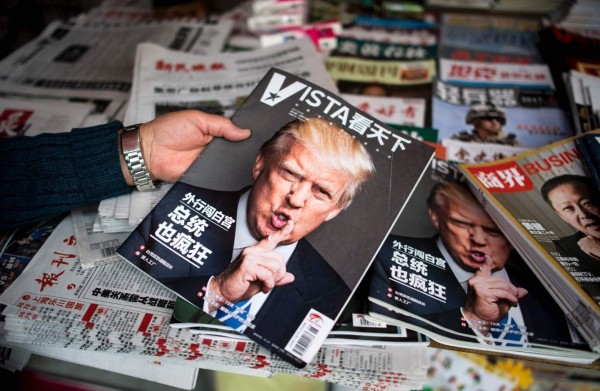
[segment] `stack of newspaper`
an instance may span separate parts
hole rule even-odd
[[[432,256],[431,248],[406,247],[398,240],[388,242],[394,249],[385,270],[388,288],[378,291],[375,267],[365,276],[318,352],[307,366],[300,370],[229,327],[206,317],[192,324],[173,323],[176,295],[115,254],[122,243],[171,187],[165,185],[155,192],[133,194],[75,210],[71,216],[4,236],[0,246],[3,316],[0,344],[14,351],[14,368],[24,365],[30,352],[98,366],[183,388],[194,388],[198,367],[261,376],[289,373],[358,388],[379,389],[413,389],[422,387],[431,358],[428,337],[403,327],[409,326],[451,346],[497,353],[587,364],[598,357],[598,301],[587,294],[587,286],[597,282],[598,274],[580,270],[579,260],[548,243],[531,245],[530,235],[554,239],[555,233],[567,231],[549,210],[550,229],[537,217],[499,218],[510,209],[490,196],[486,208],[522,257],[510,260],[529,267],[536,279],[546,284],[549,291],[557,305],[571,325],[569,338],[535,341],[538,333],[528,329],[530,341],[517,348],[509,345],[498,348],[462,328],[458,333],[430,315],[413,311],[416,305],[432,312],[439,307],[426,300],[451,301],[447,281],[436,279],[435,270],[446,266],[444,258]],[[437,27],[434,23],[358,18],[342,34],[337,23],[294,27],[284,35],[265,36],[264,47],[274,40],[293,36],[293,41],[243,53],[223,53],[234,25],[233,19],[151,21],[148,1],[121,3],[118,13],[106,3],[69,24],[53,22],[40,36],[0,62],[0,82],[4,137],[93,125],[117,119],[129,124],[148,121],[163,113],[190,107],[230,117],[273,65],[335,93],[376,120],[422,141],[441,142],[444,132],[458,132],[473,100],[490,101],[510,114],[507,122],[528,149],[571,134],[557,106],[550,76],[533,48],[532,37],[540,26],[527,20],[516,23],[517,32],[485,28],[495,24],[507,27],[506,21],[478,20],[468,23],[465,15],[450,16],[439,54],[444,58],[436,81]],[[444,160],[436,160],[425,184],[419,187],[392,233],[401,236],[434,236],[437,230],[423,223],[430,219],[424,200],[435,182],[461,179],[459,172]],[[467,38],[522,42],[524,48],[490,48],[489,41],[476,43]],[[537,166],[554,166],[574,159],[576,153],[560,152]],[[434,111],[441,122],[429,123],[431,85],[435,87]],[[369,135],[373,142],[384,142],[387,136],[404,137],[386,130]],[[592,104],[590,87],[581,90],[581,104]],[[322,57],[332,49],[332,35],[336,35],[336,48],[323,68]],[[513,171],[496,170],[501,180],[513,179]],[[499,157],[488,144],[481,159]],[[473,188],[481,184],[476,174],[468,174]],[[273,2],[255,1],[250,4],[259,8]],[[287,3],[297,10],[305,1]],[[326,37],[311,35],[315,28]],[[573,81],[585,78],[572,72]],[[543,178],[558,174],[551,169]]]
[[[233,24],[230,20],[220,19],[212,21],[166,21],[124,26],[98,27],[66,23],[57,21],[50,24],[39,36],[13,52],[0,62],[0,87],[4,95],[13,98],[24,97],[49,98],[61,100],[73,100],[93,103],[95,118],[90,118],[89,124],[96,124],[115,119],[122,119],[131,87],[136,48],[140,42],[151,42],[176,50],[205,55],[221,52]],[[119,41],[118,47],[112,44]]]
[[[2,345],[51,356],[62,350],[62,356],[80,362],[91,356],[113,371],[110,361],[123,362],[129,360],[140,365],[160,364],[172,368],[186,368],[193,372],[197,368],[203,368],[263,376],[269,376],[275,373],[289,373],[360,388],[370,383],[405,389],[420,387],[424,380],[427,366],[427,341],[417,334],[402,329],[374,324],[359,320],[360,328],[341,323],[339,329],[321,349],[313,363],[301,370],[272,355],[263,348],[223,325],[207,325],[206,330],[171,327],[170,323],[176,296],[170,291],[124,260],[85,270],[80,267],[72,219],[68,216],[58,224],[15,283],[8,287],[0,297],[0,301],[5,304]],[[162,378],[154,368],[152,377],[157,381],[173,382],[172,373]],[[191,384],[174,384],[182,388],[193,388]],[[14,260],[12,270],[18,269]],[[12,256],[21,260],[26,256]]]

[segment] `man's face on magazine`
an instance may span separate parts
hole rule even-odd
[[[456,262],[464,269],[470,271],[477,271],[485,262],[487,257],[491,257],[494,263],[494,270],[503,269],[510,255],[511,249],[510,244],[485,211],[474,201],[463,200],[457,201],[449,199],[444,207],[437,211],[431,211],[432,222],[439,232],[444,244]]]
[[[339,201],[348,182],[344,174],[330,168],[325,159],[307,148],[297,143],[292,143],[288,153],[278,159],[269,159],[261,155],[257,157],[253,171],[254,184],[250,195],[248,209],[248,221],[252,234],[259,240],[266,237],[283,228],[292,220],[294,225],[289,237],[281,243],[288,244],[296,242],[311,232],[324,222],[329,220],[336,216],[342,209],[339,205]]]
[[[589,189],[583,183],[567,183],[562,185],[558,186],[548,193],[548,197],[554,209],[563,220],[574,228],[589,236],[600,239],[600,206],[592,200]]]
[[[484,118],[477,121],[476,131],[480,137],[485,138],[492,137],[498,135],[502,129],[502,125],[499,119],[495,118]]]

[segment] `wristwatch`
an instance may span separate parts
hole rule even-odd
[[[139,129],[142,124],[136,124],[122,128],[121,135],[120,134],[122,152],[128,168],[136,186],[139,191],[148,191],[156,188],[156,186],[152,180],[150,174],[147,169],[141,150],[140,135]]]

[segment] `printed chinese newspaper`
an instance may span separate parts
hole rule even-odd
[[[427,363],[426,348],[418,339],[410,339],[402,345],[397,342],[407,339],[400,335],[394,339],[389,332],[385,347],[377,339],[357,345],[345,336],[347,343],[341,343],[340,337],[320,349],[315,362],[301,370],[278,358],[240,334],[235,338],[226,333],[197,335],[191,330],[168,327],[172,314],[175,295],[165,291],[164,287],[125,261],[102,265],[86,270],[80,269],[71,217],[58,224],[59,220],[27,231],[18,249],[8,245],[3,255],[12,285],[0,298],[0,302],[7,305],[0,341],[3,346],[17,347],[39,354],[53,356],[58,348],[62,348],[64,357],[80,357],[84,363],[90,359],[89,353],[103,352],[109,355],[118,355],[112,361],[126,360],[180,366],[178,373],[184,374],[186,368],[192,369],[196,367],[259,376],[271,376],[276,373],[285,373],[316,378],[353,387],[362,388],[369,384],[394,384],[398,387],[421,387],[424,380]],[[144,377],[174,385],[174,380],[161,376],[158,370]],[[30,265],[17,280],[24,263],[30,260]],[[47,238],[45,244],[40,249],[39,241]],[[22,238],[22,234],[14,233],[13,238]],[[102,360],[97,354],[94,360]]]
[[[78,102],[88,102],[95,105],[94,113],[98,116],[90,119],[89,126],[113,119],[122,120],[131,87],[136,48],[141,42],[151,42],[176,50],[185,51],[204,55],[218,53],[222,50],[232,26],[232,20],[198,21],[186,21],[177,20],[122,26],[87,27],[57,21],[50,23],[41,34],[0,61],[0,89],[13,97],[31,98],[71,99]]]
[[[78,103],[58,100],[42,99],[25,99],[0,97],[0,137],[12,137],[18,135],[22,135],[33,136],[42,133],[60,132],[82,126],[85,122],[86,118],[93,112],[94,106],[89,103]]]
[[[148,121],[164,113],[184,108],[194,108],[231,117],[245,97],[249,95],[270,67],[275,66],[305,78],[334,91],[338,91],[318,57],[317,51],[308,39],[299,39],[269,48],[246,51],[214,54],[209,57],[197,54],[181,52],[151,43],[140,44],[137,48],[130,102],[125,119],[125,123],[136,123]]]

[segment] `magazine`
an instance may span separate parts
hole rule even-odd
[[[374,321],[368,317],[369,302],[368,297],[370,279],[364,278],[355,290],[322,346],[340,346],[357,345],[374,347],[381,345],[404,347],[420,344],[424,346],[429,345],[429,338],[422,334],[406,328],[381,322]],[[171,323],[171,327],[175,329],[189,329],[190,333],[196,335],[224,337],[241,341],[249,341],[246,337],[220,322],[210,315],[204,313],[197,317],[197,323]]]
[[[575,140],[583,156],[589,176],[593,178],[599,188],[600,186],[600,135],[599,133],[600,129],[588,132],[576,138]]]
[[[148,43],[138,45],[130,99],[123,123],[129,124],[147,122],[160,115],[173,111],[185,109],[194,109],[230,117],[261,79],[266,71],[275,65],[287,71],[301,76],[331,91],[336,88],[326,70],[313,44],[307,39],[299,39],[268,48],[215,55],[209,57],[176,51]],[[130,232],[150,211],[154,205],[152,199],[162,195],[153,194],[159,191],[163,194],[162,184],[160,190],[149,192],[134,191],[129,195],[119,197],[132,199],[128,204],[129,222],[133,227],[126,224],[124,230]]]
[[[367,96],[416,98],[429,99],[431,95],[431,82],[436,73],[437,29],[432,23],[415,20],[399,20],[358,17],[338,35],[338,46],[326,60],[325,64],[328,71],[342,93]]]
[[[599,123],[600,118],[598,114],[598,101],[597,97],[600,92],[600,77],[580,72],[571,69],[569,72],[564,72],[562,80],[566,89],[572,120],[576,134],[583,133],[595,129],[600,126]]]
[[[466,175],[469,184],[486,210],[506,234],[512,244],[547,288],[567,316],[595,352],[600,351],[600,254],[598,250],[600,241],[600,203],[599,188],[587,172],[585,160],[576,143],[577,137],[572,137],[523,154],[496,162],[477,165],[460,165],[461,171]]]
[[[556,87],[560,104],[568,107],[568,102],[564,101],[567,94],[565,83],[561,82],[564,73],[573,70],[590,75],[597,75],[600,68],[600,61],[597,55],[600,44],[600,40],[597,35],[587,35],[580,31],[573,29],[567,29],[554,25],[550,25],[540,31],[539,36],[540,41],[539,48],[542,54],[544,62],[549,65],[553,78],[557,83]]]
[[[214,317],[297,366],[303,367],[313,358],[360,280],[432,158],[433,149],[401,133],[397,133],[367,114],[355,108],[333,93],[292,74],[272,67],[232,118],[239,127],[252,129],[252,138],[238,144],[216,139],[186,172],[118,250],[120,255],[174,291],[188,303]],[[307,142],[314,149],[319,145],[330,146],[328,151],[311,152],[295,142],[287,143],[277,160],[273,158],[273,141],[262,147],[266,141],[296,128],[298,133],[313,137],[316,127],[323,129],[319,133],[330,138],[329,142]],[[194,321],[182,313],[175,309],[175,317],[182,322]],[[339,154],[343,145],[350,149]]]
[[[359,95],[349,94],[342,94],[341,96],[354,106],[371,115],[389,125],[400,125],[418,127],[423,127],[425,123],[425,118],[426,100],[422,98],[409,98]]]
[[[525,64],[542,63],[541,56],[537,48],[538,38],[538,32],[541,27],[540,21],[535,18],[504,17],[497,15],[486,15],[447,13],[442,16],[440,35],[440,50],[438,54],[442,58],[479,62]]]
[[[463,163],[477,163],[491,161],[518,154],[527,149],[540,147],[547,144],[574,135],[565,112],[557,104],[554,92],[550,90],[502,86],[490,87],[466,87],[438,80],[434,84],[434,91],[432,101],[432,126],[438,130],[439,142],[447,148],[446,160]]]
[[[375,259],[370,270],[369,311],[370,319],[403,326],[425,334],[443,346],[496,354],[524,356],[552,360],[591,363],[598,355],[591,352],[587,344],[574,338],[563,310],[551,297],[544,285],[544,281],[538,278],[482,207],[465,182],[457,166],[436,158],[427,177],[422,180]],[[494,300],[492,287],[499,289],[515,289],[518,293],[514,308],[499,299]]]
[[[439,77],[441,80],[466,87],[522,87],[540,89],[554,89],[554,84],[549,67],[545,64],[523,64],[501,63],[486,63],[474,61],[454,60],[444,58],[440,58],[439,63]]]

